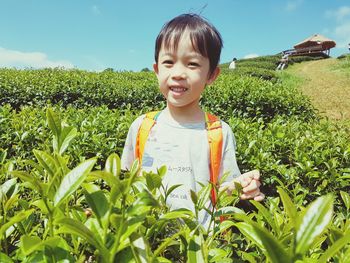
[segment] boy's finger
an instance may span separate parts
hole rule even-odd
[[[260,194],[254,197],[255,202],[256,201],[260,201],[259,202],[263,200],[264,200],[265,196],[264,194],[260,192]]]
[[[256,180],[252,180],[247,186],[243,187],[242,191],[244,192],[242,193],[247,193],[253,191],[257,189],[259,189],[259,188],[261,185],[260,181]]]
[[[257,189],[257,190],[246,193],[244,193],[239,197],[243,200],[252,199],[260,195],[261,193],[259,189]]]
[[[258,180],[260,178],[260,174],[259,170],[254,170],[247,172],[242,175],[244,179],[244,180],[250,178],[248,179],[253,179]]]

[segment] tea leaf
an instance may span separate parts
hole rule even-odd
[[[232,206],[225,206],[227,207],[223,207],[215,211],[214,214],[215,217],[226,216],[232,215],[241,214],[245,215],[245,212],[242,210],[236,207]]]
[[[325,263],[333,256],[338,253],[339,249],[340,250],[346,245],[350,243],[350,231],[345,231],[347,232],[343,234],[345,235],[339,239],[326,250],[318,260],[318,262],[322,263],[325,262]]]
[[[308,207],[304,215],[301,219],[296,232],[296,244],[295,253],[302,255],[308,250],[310,246],[314,241],[316,237],[322,233],[329,223],[332,217],[333,211],[333,195],[326,195],[318,198],[312,203]]]
[[[32,176],[25,172],[19,171],[12,171],[10,174],[21,179],[23,182],[28,183],[29,183],[31,187],[40,193],[43,193],[45,188],[43,184],[40,181],[40,180],[33,176]]]
[[[196,235],[192,235],[189,241],[188,248],[187,257],[187,261],[195,263],[196,262],[206,262],[206,261],[203,254],[202,244],[204,243],[202,236]]]
[[[46,116],[48,123],[48,125],[50,129],[57,138],[60,136],[61,132],[61,121],[58,115],[51,110],[53,109],[48,108],[46,112]]]
[[[56,232],[57,234],[62,233],[76,235],[86,240],[86,241],[97,249],[102,257],[104,262],[110,262],[110,254],[108,249],[102,244],[100,242],[95,236],[95,234],[88,229],[82,222],[69,218],[63,218],[56,221],[57,224],[62,225]]]
[[[252,200],[250,201],[258,210],[260,215],[261,213],[264,218],[265,218],[268,223],[278,235],[279,231],[279,230],[276,225],[273,218],[270,213],[268,209],[267,209],[260,203],[256,201]]]
[[[161,177],[159,178],[163,178],[167,171],[167,167],[164,165],[162,166],[161,167],[157,169],[157,174]]]
[[[169,196],[171,192],[172,192],[177,188],[183,185],[181,184],[175,184],[177,185],[172,185],[166,192],[166,196]]]
[[[127,226],[120,239],[120,244],[117,250],[117,252],[122,250],[130,245],[129,237],[139,231],[137,231],[143,223],[143,221],[141,220],[132,220],[127,222]]]
[[[289,196],[283,189],[282,187],[277,187],[277,189],[281,198],[284,208],[284,209],[288,216],[291,221],[292,223],[293,221],[293,225],[295,228],[296,221],[296,217],[297,211],[295,206]]]
[[[29,255],[36,250],[41,250],[45,244],[46,245],[57,246],[61,239],[61,237],[57,236],[48,238],[47,240],[42,240],[38,237],[37,236],[33,236],[23,235],[21,238],[21,248],[25,256]]]
[[[117,177],[120,175],[121,169],[121,162],[119,156],[116,154],[114,153],[110,155],[109,156],[106,161],[105,167],[105,171],[106,171],[112,174],[116,177]]]
[[[193,216],[193,212],[189,210],[183,209],[179,210],[175,210],[165,213],[167,214],[162,215],[160,219],[166,219],[168,220],[177,219],[191,217]]]
[[[10,197],[9,192],[12,189],[14,189],[17,183],[17,179],[15,178],[8,180],[1,185],[0,186],[0,204],[3,200],[3,199],[5,200]]]
[[[152,190],[157,189],[161,186],[162,182],[162,179],[159,174],[156,174],[151,172],[149,173],[144,173],[143,176],[145,177],[147,186],[150,191],[154,191]]]
[[[191,199],[195,206],[196,204],[197,206],[198,198],[198,197],[195,191],[191,190],[190,191],[190,195]]]
[[[155,258],[157,258],[159,254],[163,253],[163,252],[167,247],[170,244],[180,236],[184,234],[185,234],[185,230],[182,230],[175,234],[170,237],[166,238],[161,244],[154,252],[153,256],[150,262],[153,262]]]
[[[149,262],[150,258],[149,253],[149,245],[145,238],[135,232],[130,238],[130,245],[136,262],[145,263]]]
[[[85,190],[84,192],[85,198],[88,203],[89,206],[92,210],[96,216],[97,219],[101,227],[104,228],[106,227],[108,222],[109,206],[110,204],[107,199],[105,195],[102,191],[97,191],[90,193],[89,192]]]
[[[96,161],[95,159],[90,159],[85,161],[68,173],[63,179],[54,197],[54,206],[58,206],[61,202],[75,191],[85,179],[88,173],[90,172],[94,165]]]
[[[93,171],[89,173],[88,178],[89,182],[91,180],[93,181],[99,179],[101,179],[105,181],[111,187],[118,185],[120,185],[120,183],[119,178],[116,177],[112,174],[108,172],[104,171]]]
[[[15,224],[24,220],[31,214],[34,212],[34,209],[29,209],[31,210],[23,211],[22,211],[16,214],[15,216],[11,217],[9,221],[1,226],[0,229],[0,240],[4,235],[7,229],[14,225]]]
[[[57,170],[57,164],[54,158],[49,154],[45,152],[37,150],[33,150],[33,152],[36,158],[39,163],[48,173],[52,178],[54,176]]]
[[[2,263],[12,263],[14,262],[9,256],[5,254],[0,251],[0,258]]]
[[[340,191],[340,194],[343,201],[348,211],[350,208],[350,195],[347,193],[343,191]]]
[[[292,262],[290,255],[288,254],[286,250],[280,242],[265,229],[256,223],[252,221],[248,223],[244,222],[236,223],[236,225],[242,233],[246,236],[259,247],[263,250],[266,256],[270,258],[271,262],[276,263],[280,263],[282,258],[284,262]]]
[[[61,156],[63,154],[68,147],[70,143],[77,135],[77,129],[72,127],[64,127],[59,137],[58,152]]]

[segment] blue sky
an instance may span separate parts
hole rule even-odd
[[[347,45],[350,41],[350,2],[346,0],[200,0],[150,0],[146,1],[138,0],[99,0],[62,0],[58,1],[48,0],[0,0],[0,67],[34,68],[55,67],[77,68],[92,71],[98,71],[108,68],[138,71],[146,67],[151,69],[154,61],[154,41],[160,29],[164,23],[177,15],[188,12],[200,13],[216,26],[225,41],[220,62],[229,62],[233,57],[242,58],[251,56],[275,54],[289,48],[313,34],[319,33],[336,41],[337,47],[331,50],[331,56],[337,56],[348,52]]]

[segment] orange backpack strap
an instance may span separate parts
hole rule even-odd
[[[137,134],[135,152],[135,158],[140,160],[140,164],[142,164],[142,159],[146,142],[150,132],[151,128],[155,125],[156,121],[157,118],[160,113],[160,111],[155,111],[147,113],[141,124]]]
[[[210,148],[210,182],[217,186],[219,177],[221,165],[223,139],[221,122],[219,118],[209,113],[205,113],[206,121],[206,126],[209,146]],[[213,205],[215,206],[217,199],[217,194],[214,188],[213,188],[211,193],[211,197]]]

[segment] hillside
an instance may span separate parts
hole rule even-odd
[[[287,72],[301,78],[300,87],[303,93],[309,97],[313,105],[319,110],[321,115],[333,120],[350,120],[350,76],[341,66],[345,61],[333,58],[328,59],[304,62],[302,63],[296,63],[288,68]]]

